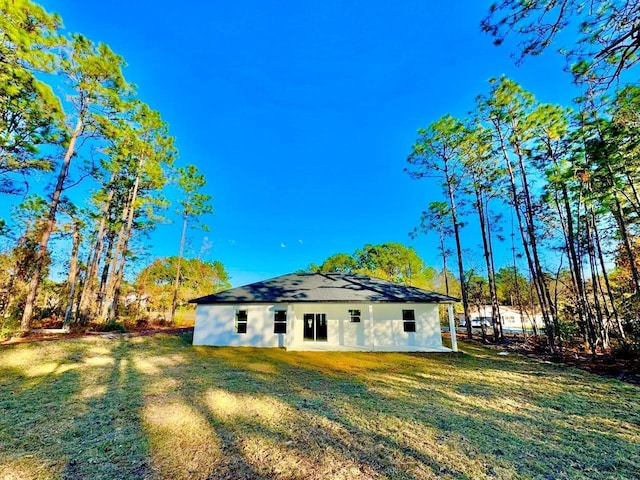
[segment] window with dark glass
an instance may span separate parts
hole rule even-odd
[[[237,310],[235,318],[235,333],[242,334],[246,334],[247,330],[247,323],[248,317],[247,310]]]
[[[416,332],[415,312],[414,310],[402,310],[404,332]]]
[[[350,322],[360,322],[361,320],[361,310],[349,310],[350,320]]]
[[[274,312],[274,333],[279,334],[286,334],[287,326],[287,318],[285,310],[279,310]]]

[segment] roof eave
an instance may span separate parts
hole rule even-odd
[[[292,300],[230,300],[204,301],[197,301],[200,299],[195,299],[188,302],[200,305],[215,305],[258,304],[290,304],[297,303],[320,304],[452,304],[460,301],[456,299],[446,300],[422,300],[418,299],[402,300],[364,300],[360,299],[344,300],[300,300],[296,299]]]

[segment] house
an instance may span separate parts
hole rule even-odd
[[[501,317],[503,330],[508,331],[522,331],[523,326],[525,330],[532,330],[534,321],[538,329],[544,328],[544,322],[541,314],[531,314],[524,310],[522,316],[519,310],[513,307],[505,306],[499,306],[500,316]],[[492,305],[481,305],[479,306],[470,306],[469,313],[472,327],[481,327],[483,323],[487,328],[492,328]],[[467,326],[464,318],[464,314],[459,314],[459,326]]]
[[[273,347],[283,347],[289,350],[409,351],[439,352],[451,351],[442,345],[438,304],[448,304],[450,326],[455,326],[452,306],[456,298],[363,275],[304,273],[285,275],[192,300],[197,305],[193,345]],[[453,350],[458,351],[453,337]]]
[[[124,303],[127,307],[131,305],[137,304],[138,308],[143,310],[147,309],[149,303],[151,298],[151,296],[147,294],[143,294],[132,292],[127,294],[124,298]]]

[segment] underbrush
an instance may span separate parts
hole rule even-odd
[[[110,322],[103,323],[93,324],[91,330],[97,332],[109,332],[124,333],[128,330],[124,322],[120,321],[108,321]]]
[[[19,331],[20,327],[20,321],[17,317],[9,316],[10,317],[0,319],[0,341],[4,341],[14,335],[15,332]]]
[[[476,336],[470,341],[476,344],[533,357],[544,360],[574,366],[593,373],[610,377],[614,377],[629,383],[640,384],[640,344],[629,342],[622,344],[614,341],[608,350],[598,349],[595,355],[591,353],[588,345],[580,338],[574,338],[570,340],[565,340],[555,354],[550,353],[546,336],[524,336],[520,334],[507,334],[503,341],[494,343],[487,340],[483,341],[481,337]]]

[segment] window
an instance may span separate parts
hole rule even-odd
[[[284,310],[279,310],[274,312],[274,334],[286,334],[287,326],[287,312]]]
[[[361,311],[359,310],[349,310],[350,320],[350,322],[360,322],[361,320]]]
[[[414,310],[402,310],[404,332],[416,332],[415,312]]]
[[[235,318],[235,333],[242,334],[246,334],[247,330],[247,323],[248,317],[247,310],[237,310]]]

